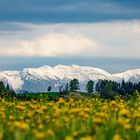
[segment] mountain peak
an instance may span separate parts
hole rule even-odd
[[[123,73],[113,74],[111,74],[101,69],[92,67],[85,66],[81,66],[73,64],[72,66],[59,65],[52,67],[45,65],[38,68],[26,68],[21,71],[6,71],[0,72],[0,81],[4,81],[4,82],[9,84],[17,92],[21,90],[32,92],[40,92],[47,91],[47,87],[50,86],[52,86],[52,90],[57,91],[59,90],[59,86],[64,85],[70,81],[72,79],[76,78],[79,80],[80,84],[80,89],[84,91],[85,89],[86,83],[87,85],[88,80],[92,80],[96,81],[100,79],[112,80],[116,81],[120,81],[123,79],[126,81],[139,82],[140,80],[140,69],[130,70],[127,71]]]

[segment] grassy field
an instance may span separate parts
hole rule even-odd
[[[45,93],[31,93],[19,94],[20,97],[22,95],[25,99],[26,97],[29,98],[27,97],[31,98],[29,97],[36,99],[41,99],[39,98],[43,99],[50,98],[55,99],[59,98],[60,94],[59,92],[45,92],[47,93],[43,92]]]
[[[48,98],[46,94],[42,95],[30,95],[33,96],[38,96],[38,100],[24,101],[17,99],[10,100],[0,99],[0,140],[34,140],[38,139],[47,140],[140,140],[140,97],[138,91],[135,96],[130,101],[126,101],[116,96],[116,100],[106,100],[98,98],[89,98],[85,96],[83,97],[77,96],[72,95],[65,100],[61,98],[57,101],[47,101]]]

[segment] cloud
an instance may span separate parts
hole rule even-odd
[[[56,57],[60,57],[67,56],[74,57],[72,56],[83,57],[89,57],[96,56],[109,57],[132,58],[140,58],[139,52],[140,50],[140,20],[129,20],[127,21],[114,21],[94,23],[78,23],[68,24],[64,23],[56,24],[43,24],[21,23],[6,23],[2,25],[3,29],[9,28],[9,30],[0,30],[0,56],[25,56]]]
[[[50,33],[33,38],[29,40],[25,39],[21,40],[16,40],[10,43],[5,42],[5,46],[4,47],[0,47],[0,56],[40,56],[45,57],[66,56],[81,55],[81,54],[86,56],[87,55],[91,54],[92,51],[97,48],[97,43],[91,40],[90,39],[80,35],[81,34],[73,34],[59,33],[54,32]]]
[[[36,23],[38,22],[42,23],[49,22],[53,23],[68,22],[74,22],[72,23],[79,22],[90,22],[105,21],[115,19],[140,19],[140,1],[138,0],[133,1],[131,0],[123,0],[125,1],[119,0],[116,1],[112,0],[107,1],[105,0],[81,0],[77,1],[73,0],[62,0],[58,2],[58,0],[41,0],[37,1],[33,0],[26,0],[22,1],[16,0],[9,1],[11,0],[3,0],[5,1],[1,1],[0,8],[0,21],[17,21],[32,22]]]

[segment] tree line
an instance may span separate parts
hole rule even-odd
[[[15,92],[13,92],[15,91],[11,89],[7,83],[6,87],[2,81],[0,81],[0,97],[3,98],[3,97],[12,98],[16,96]]]
[[[102,97],[107,98],[114,98],[115,95],[122,95],[120,96],[132,95],[136,89],[137,90],[140,91],[140,82],[136,83],[133,83],[129,81],[130,82],[125,82],[123,79],[122,82],[119,83],[119,82],[108,80],[98,80],[98,83],[97,81],[95,85],[95,82],[93,80],[89,80],[86,85],[85,90],[89,93],[95,93],[95,92],[100,94]],[[59,92],[62,94],[67,94],[69,92],[73,92],[80,91],[80,85],[78,79],[74,79],[72,80],[64,86],[60,86],[59,88]]]
[[[124,96],[129,95],[133,95],[134,91],[137,90],[140,92],[140,82],[136,83],[129,82],[125,82],[123,79],[120,83],[115,81],[107,80],[99,80],[96,82],[92,80],[89,80],[86,85],[85,90],[88,92],[86,93],[92,94],[97,93],[101,96],[105,98],[109,98],[113,99],[115,95],[119,95]],[[59,93],[62,94],[68,94],[69,92],[73,92],[80,91],[80,84],[78,79],[75,78],[65,85],[65,86],[63,85],[59,87]],[[4,97],[4,96],[8,97],[12,97],[16,96],[15,92],[10,88],[8,84],[5,86],[3,82],[1,80],[0,85],[0,97]],[[50,92],[52,89],[52,87],[50,86],[46,89]]]
[[[97,83],[95,88],[96,88],[95,90],[101,94],[101,96],[105,97],[106,98],[112,98],[116,95],[126,96],[127,95],[133,95],[134,91],[138,90],[140,93],[140,82],[136,83],[129,82],[131,81],[125,82],[123,79],[122,82],[119,83],[115,81],[101,80],[100,79]]]

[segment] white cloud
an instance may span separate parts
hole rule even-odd
[[[13,29],[8,31],[0,30],[0,56],[40,56],[53,57],[58,56],[56,57],[67,56],[104,56],[123,57],[136,58],[140,58],[139,52],[140,50],[140,20],[133,21],[115,21],[96,23],[86,23],[64,24],[45,24],[13,23],[8,24],[8,29],[10,25]],[[16,26],[18,28],[16,31]]]
[[[5,45],[2,45],[5,47],[0,47],[0,55],[7,56],[43,56],[52,57],[59,56],[78,55],[85,54],[85,56],[89,55],[92,51],[96,50],[97,44],[97,43],[91,40],[90,39],[80,35],[81,34],[72,34],[60,33],[52,32],[54,33],[50,33],[39,36],[28,40],[27,39],[19,40],[15,40],[10,43],[5,42]]]

